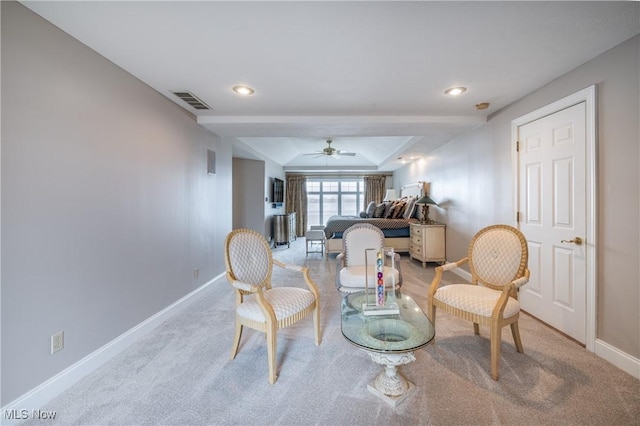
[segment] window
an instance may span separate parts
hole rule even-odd
[[[335,215],[358,215],[361,210],[362,201],[364,197],[364,181],[359,178],[307,178],[307,198],[308,202],[307,215],[307,221],[308,225],[319,225],[324,224],[329,217]]]

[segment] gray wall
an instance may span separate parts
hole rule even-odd
[[[269,160],[255,160],[239,158],[233,158],[233,228],[250,228],[262,233],[267,240],[271,240],[273,215],[285,213],[285,207],[272,208],[272,185],[274,176],[285,181],[285,175],[283,167]]]
[[[233,158],[233,228],[249,228],[261,233],[268,239],[269,235],[264,228],[265,196],[265,161],[235,158]]]
[[[191,114],[16,2],[2,2],[2,79],[1,240],[2,406],[89,354],[224,271],[222,252],[224,237],[231,228],[231,212],[225,200],[231,200],[231,147],[197,124]],[[65,332],[65,349],[53,355],[49,354],[50,335],[61,330]],[[217,174],[206,175],[206,148],[216,150]],[[199,268],[199,279],[194,279],[193,268]]]
[[[511,153],[511,120],[594,84],[598,87],[598,206],[597,324],[596,337],[634,357],[640,357],[640,199],[639,195],[640,135],[640,36],[636,36],[550,83],[491,116],[487,124],[449,143],[423,161],[406,166],[395,173],[393,181],[403,184],[417,180],[431,181],[431,195],[434,200],[443,204],[443,208],[431,208],[432,219],[447,223],[447,259],[454,260],[464,257],[469,240],[478,229],[493,223],[514,223],[513,176]]]

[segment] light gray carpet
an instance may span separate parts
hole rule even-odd
[[[439,312],[435,342],[416,352],[416,361],[401,368],[403,372],[417,387],[417,391],[395,409],[368,392],[366,385],[380,370],[363,351],[347,343],[340,331],[340,298],[335,288],[335,259],[325,261],[318,253],[305,257],[303,237],[288,249],[283,245],[274,250],[274,256],[288,263],[308,264],[322,294],[322,345],[314,346],[311,317],[279,333],[277,352],[278,381],[269,386],[265,338],[260,333],[246,329],[236,360],[229,360],[234,325],[232,292],[226,281],[211,287],[204,297],[185,311],[164,323],[140,341],[49,403],[44,409],[57,411],[55,424],[98,425],[160,424],[173,425],[477,425],[640,425],[640,385],[639,381],[526,315],[521,316],[520,325],[525,354],[516,353],[508,326],[504,329],[500,381],[490,379],[488,328],[481,328],[481,336],[474,336],[471,324]],[[423,268],[403,255],[404,292],[411,295],[425,309],[426,289],[433,275],[433,267]],[[274,283],[293,284],[295,273],[285,271],[276,273]],[[447,273],[444,280],[451,282],[460,279]]]

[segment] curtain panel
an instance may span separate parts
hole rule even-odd
[[[364,205],[362,211],[366,210],[367,205],[373,200],[376,204],[376,205],[381,203],[384,197],[386,188],[385,181],[386,183],[386,177],[383,175],[367,175],[363,177],[364,181],[364,200],[363,198]]]
[[[286,176],[286,213],[296,212],[296,236],[304,236],[307,228],[307,202],[306,177],[298,175]]]

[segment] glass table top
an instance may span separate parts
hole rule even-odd
[[[371,290],[367,296],[363,291],[345,295],[343,298],[341,308],[341,323],[342,333],[346,339],[355,345],[367,350],[377,352],[409,352],[426,345],[435,337],[435,330],[428,318],[414,300],[409,296],[396,291],[396,300],[399,310],[399,314],[373,315],[364,316],[363,311],[364,302],[375,303],[375,295]],[[388,297],[392,296],[387,292]]]

